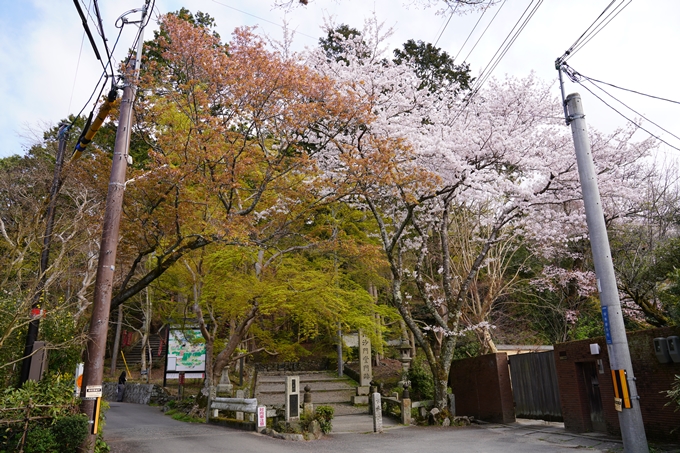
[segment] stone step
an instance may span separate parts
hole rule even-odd
[[[317,382],[311,383],[303,381],[300,386],[302,391],[308,385],[312,391],[333,390],[339,390],[354,389],[356,387],[345,382]],[[285,383],[258,382],[257,387],[257,391],[276,391],[285,392]]]
[[[312,378],[302,375],[304,376],[300,376],[300,381],[304,383],[319,382],[352,382],[345,378],[331,377],[312,377]],[[266,376],[262,377],[258,376],[258,382],[267,383],[285,383],[285,376]]]
[[[368,405],[362,406],[355,406],[349,403],[343,402],[333,403],[323,404],[333,407],[334,411],[334,417],[348,415],[368,414]],[[321,405],[321,403],[313,403],[316,405]]]
[[[344,388],[342,389],[329,389],[311,390],[312,395],[322,394],[337,393],[347,393],[351,396],[356,395],[356,390],[353,388]],[[266,391],[258,390],[256,394],[265,395],[285,395],[285,389],[283,390],[276,390]],[[304,395],[304,392],[301,392],[301,395]]]
[[[300,376],[300,399],[304,398],[303,388],[308,385],[311,389],[312,401],[315,405],[349,405],[352,397],[356,394],[356,383],[345,377],[338,377],[326,372],[258,372],[255,394],[259,404],[277,406],[282,406],[285,402],[285,384],[287,376]]]
[[[141,348],[141,341],[139,341],[133,345],[129,351],[125,352],[125,358],[128,365],[139,364],[141,363],[141,357],[142,353]],[[154,363],[159,360],[163,359],[165,355],[165,346],[164,344],[160,357],[158,354],[158,350],[161,343],[161,339],[158,335],[154,334],[149,337],[149,341],[153,355],[152,359]]]
[[[334,393],[316,394],[312,394],[312,402],[316,405],[323,405],[331,403],[348,403],[353,393],[347,393],[343,394],[335,392]],[[265,405],[284,405],[285,401],[285,393],[278,394],[256,395],[258,404]],[[301,394],[301,400],[303,397]]]

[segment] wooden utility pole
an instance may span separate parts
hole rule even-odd
[[[31,315],[31,320],[28,326],[19,384],[21,386],[28,380],[34,344],[38,336],[41,313],[41,304],[47,279],[47,272],[53,231],[57,200],[62,184],[62,170],[64,161],[65,151],[70,125],[66,124],[61,124],[58,131],[58,149],[56,155],[54,172],[49,201],[45,218],[45,231],[41,253],[38,283],[32,298]]]
[[[627,453],[645,453],[649,451],[640,408],[639,396],[636,387],[615,275],[602,207],[581,98],[578,93],[568,95],[565,100],[567,121],[571,126],[576,153],[579,176],[583,194],[587,223],[600,298],[605,335],[614,387],[621,392],[616,401],[618,412],[624,448]]]
[[[106,344],[115,265],[126,176],[132,110],[142,54],[144,28],[148,11],[148,0],[142,13],[136,58],[131,58],[123,77],[123,96],[121,101],[119,121],[115,142],[110,179],[109,183],[94,293],[94,298],[87,345],[84,361],[81,412],[88,416],[93,427],[97,427],[97,421],[99,398],[95,397],[86,398],[90,388],[90,393],[102,385]],[[93,451],[97,433],[92,431],[83,444],[83,451]]]

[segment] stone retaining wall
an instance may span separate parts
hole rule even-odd
[[[321,359],[317,360],[312,360],[300,362],[285,362],[263,363],[259,363],[255,364],[255,367],[258,372],[272,372],[276,371],[289,372],[316,371],[327,370],[329,363],[328,359]]]
[[[123,401],[131,403],[142,404],[156,403],[163,404],[168,401],[168,393],[160,386],[153,384],[127,384],[126,387]],[[117,383],[113,382],[105,382],[103,385],[103,396],[105,400],[113,402],[117,401]]]

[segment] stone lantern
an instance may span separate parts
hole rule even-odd
[[[408,399],[410,398],[408,387],[409,388],[411,383],[408,378],[408,373],[412,359],[411,354],[411,346],[409,341],[407,337],[404,337],[399,347],[400,353],[400,359],[399,359],[402,364],[402,378],[400,382],[401,385],[404,390],[402,397]]]
[[[411,354],[411,346],[408,338],[403,338],[401,343],[399,347],[400,353],[400,359],[399,359],[402,364],[402,368],[404,373],[408,373],[410,366],[410,362],[412,361]]]

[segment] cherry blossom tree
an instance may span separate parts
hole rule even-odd
[[[477,328],[461,324],[464,309],[481,269],[490,265],[490,251],[509,235],[520,235],[547,256],[559,252],[571,240],[585,236],[585,224],[571,137],[561,120],[561,108],[548,87],[533,77],[493,82],[470,100],[457,95],[456,86],[434,95],[422,85],[410,66],[391,63],[377,55],[359,59],[356,52],[347,52],[343,59],[329,60],[320,52],[309,56],[312,67],[335,79],[370,105],[372,116],[364,125],[335,138],[336,153],[323,155],[329,178],[341,176],[356,189],[351,200],[373,213],[392,274],[391,303],[397,308],[427,358],[435,380],[435,400],[438,407],[445,408],[448,377],[457,339],[464,330]],[[608,205],[624,204],[635,195],[639,165],[652,143],[629,144],[627,134],[620,132],[608,137],[594,134],[593,149],[600,168],[601,183]],[[452,230],[451,217],[462,210],[481,213],[474,229],[464,232],[477,243],[454,275],[453,263],[461,258],[453,255],[450,240],[461,232]],[[368,49],[379,48],[374,32],[361,35]],[[406,282],[412,282],[417,289],[415,295],[404,292]]]

